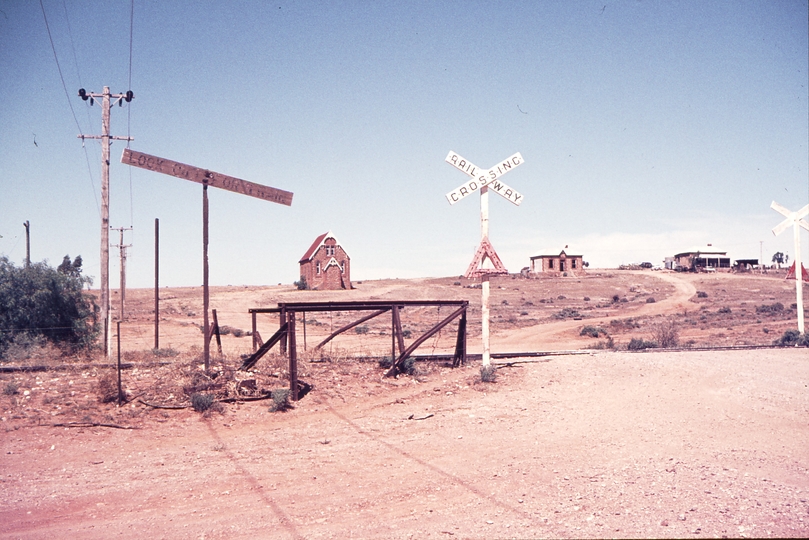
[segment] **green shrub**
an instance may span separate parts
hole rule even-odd
[[[293,283],[297,288],[299,290],[308,290],[309,288],[307,281],[305,277],[306,276],[300,276],[300,280],[298,281],[293,282]]]
[[[707,298],[708,296],[708,294],[706,292],[702,291],[697,291],[696,295],[697,295],[698,298]]]
[[[214,403],[214,395],[210,394],[194,393],[190,396],[192,408],[197,412],[203,413],[211,409]]]
[[[775,303],[756,306],[756,313],[779,313],[784,311],[784,307],[782,303],[777,302]]]
[[[292,408],[289,398],[290,390],[286,388],[282,388],[280,389],[274,389],[271,391],[272,403],[269,408],[269,412],[282,412]]]
[[[564,308],[560,311],[553,315],[554,318],[559,319],[574,318],[578,318],[582,317],[578,311],[572,308]]]
[[[152,354],[157,357],[175,357],[179,355],[179,351],[172,348],[161,348],[157,349],[152,349]]]
[[[5,385],[3,390],[3,394],[9,396],[15,395],[19,393],[19,387],[16,382],[10,381]]]
[[[797,329],[791,329],[784,332],[781,337],[773,342],[773,345],[780,347],[792,347],[796,346],[805,347],[809,347],[809,334],[801,334]]]
[[[369,330],[370,329],[366,326],[362,325],[363,326],[356,326],[354,330],[356,334],[368,334]]]
[[[90,279],[81,276],[81,256],[77,257],[72,263],[67,255],[57,270],[49,266],[46,262],[34,263],[27,267],[17,267],[5,257],[0,257],[0,308],[0,357],[14,340],[26,334],[32,338],[40,336],[55,344],[68,346],[73,349],[92,346],[98,331],[95,324],[96,308],[93,297],[83,292],[84,285],[92,283]]]
[[[496,367],[492,365],[482,366],[480,372],[481,381],[487,383],[492,383],[496,382],[497,375],[496,371]]]
[[[589,336],[594,338],[598,338],[602,335],[607,335],[606,330],[599,326],[586,325],[581,329],[580,334],[582,336]]]
[[[646,299],[646,303],[654,303],[656,302],[655,298],[651,297],[649,297]]]
[[[408,375],[413,376],[417,374],[415,363],[415,359],[412,357],[407,357],[402,364],[401,369],[402,373],[404,373]]]
[[[651,348],[657,348],[657,343],[637,338],[632,338],[630,342],[627,346],[628,350],[643,350]]]

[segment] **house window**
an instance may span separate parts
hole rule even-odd
[[[548,268],[551,270],[555,269],[554,268],[554,261],[553,259],[549,259],[548,262]]]
[[[320,261],[317,261],[316,264],[316,273],[318,276],[321,272],[321,266]]]
[[[345,274],[345,261],[341,261],[340,266],[342,275],[343,274]]]
[[[327,256],[333,256],[335,252],[335,246],[331,245],[333,246],[325,246]]]
[[[572,269],[576,269],[577,268],[577,264],[576,259],[573,259],[571,262],[571,267]]]

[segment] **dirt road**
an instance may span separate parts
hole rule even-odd
[[[0,538],[417,538],[568,537],[806,537],[809,533],[809,424],[809,364],[804,350],[785,350],[633,354],[613,353],[564,357],[502,369],[496,385],[474,384],[477,367],[433,370],[419,378],[382,382],[375,364],[332,365],[320,388],[287,413],[268,413],[264,404],[242,404],[206,419],[191,411],[153,411],[140,430],[34,427],[5,431],[0,437]],[[114,413],[119,424],[128,422],[126,407]],[[371,391],[367,383],[379,380],[385,391]]]
[[[575,341],[581,328],[585,324],[596,326],[601,325],[608,325],[610,320],[621,315],[621,311],[617,310],[605,316],[589,318],[585,322],[571,319],[541,324],[492,335],[492,346],[503,352],[522,352],[530,350],[551,350]],[[625,275],[651,276],[674,286],[674,294],[652,303],[647,303],[633,310],[632,317],[645,317],[678,313],[688,309],[688,302],[698,291],[693,283],[696,274],[678,274],[659,272],[641,272],[625,271]]]

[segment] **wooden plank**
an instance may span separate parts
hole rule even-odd
[[[293,193],[255,183],[181,163],[125,148],[120,162],[133,166],[226,190],[285,205],[291,206]]]

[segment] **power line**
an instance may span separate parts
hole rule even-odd
[[[79,131],[82,131],[76,116],[75,111],[70,100],[70,98],[58,59],[47,18],[42,0],[40,0],[40,4],[47,31],[52,49],[63,88],[73,117]]]
[[[68,103],[72,115],[79,131],[82,132],[81,128],[67,90],[65,82],[55,47],[44,7],[42,0],[39,1],[40,5],[52,49],[60,78]],[[88,170],[98,212],[101,213],[97,197],[95,197],[95,188],[86,148],[83,144]]]

